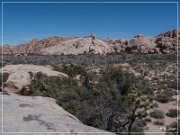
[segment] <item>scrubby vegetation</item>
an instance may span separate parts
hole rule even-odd
[[[142,62],[150,63],[154,63],[154,60],[156,63],[171,62],[176,62],[177,58],[176,59],[177,55],[175,54],[165,54],[161,55],[157,54],[146,54],[148,55],[142,54],[119,54],[99,55],[90,55],[92,54],[84,55],[59,55],[61,56],[55,55],[41,55],[33,54],[29,54],[26,56],[21,56],[7,55],[3,55],[3,61],[4,65],[9,64],[26,64],[45,65],[50,65],[65,64],[70,63],[68,64],[87,65],[98,65],[114,63],[122,63],[126,62],[131,63],[144,63]],[[2,65],[0,66],[1,68],[2,66]],[[0,57],[1,59],[1,55]]]
[[[92,71],[88,71],[86,67],[69,64],[69,65],[58,66],[54,67],[57,70],[66,73],[70,76],[68,79],[64,79],[57,77],[49,77],[39,72],[35,76],[31,83],[30,87],[30,91],[29,95],[34,95],[46,96],[51,97],[56,99],[58,104],[81,120],[85,124],[95,127],[115,132],[126,132],[139,131],[143,131],[143,127],[137,127],[137,119],[141,120],[147,116],[147,110],[153,107],[152,97],[153,91],[149,88],[147,83],[142,80],[137,79],[134,75],[127,72],[118,67],[104,66],[98,74]],[[80,86],[75,78],[76,75],[80,75],[81,86]]]
[[[169,117],[177,117],[179,115],[180,111],[176,109],[171,109],[165,114]]]
[[[177,84],[176,75],[177,71],[176,66],[176,55],[172,55],[140,54],[142,55],[134,54],[110,54],[106,55],[80,55],[76,56],[72,55],[62,56],[48,56],[36,55],[20,56],[4,55],[4,64],[22,64],[53,65],[54,70],[68,74],[68,79],[65,79],[57,77],[49,77],[42,73],[38,73],[34,76],[30,86],[31,91],[30,91],[29,95],[47,96],[56,99],[58,104],[81,120],[85,124],[106,130],[116,132],[143,132],[139,134],[143,134],[144,127],[141,125],[146,125],[145,121],[147,122],[151,122],[156,125],[164,125],[164,113],[160,110],[155,110],[148,115],[152,115],[147,117],[146,109],[147,110],[152,107],[159,108],[160,103],[167,103],[173,101],[172,95],[178,94],[176,91]],[[177,117],[175,110],[169,110],[169,112],[165,114],[170,117]],[[152,102],[153,98],[157,102]],[[152,117],[156,118],[156,122]],[[123,67],[123,64],[128,65]]]
[[[79,74],[80,75],[85,76],[86,75],[86,71],[84,66],[79,66],[72,64],[62,64],[64,65],[60,66],[55,65],[53,66],[55,71],[63,72],[64,73],[68,75],[68,78],[69,76],[72,80],[74,76]]]
[[[165,116],[163,111],[159,109],[154,109],[151,113],[150,111],[150,116],[157,119],[164,119]]]
[[[159,119],[155,121],[152,123],[155,125],[164,125],[165,123],[166,122],[162,119]]]
[[[167,103],[171,101],[172,101],[172,96],[174,95],[173,91],[168,90],[164,90],[164,91],[161,92],[161,91],[156,95],[154,99],[159,102],[162,103]]]

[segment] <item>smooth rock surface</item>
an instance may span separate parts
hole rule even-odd
[[[37,132],[46,132],[46,135],[79,135],[81,134],[86,135],[90,133],[94,135],[95,134],[102,135],[104,134],[109,135],[113,135],[113,133],[111,133],[101,130],[88,126],[85,125],[79,121],[76,117],[71,114],[67,112],[61,107],[57,105],[54,99],[46,97],[39,97],[41,96],[33,97],[21,96],[13,94],[9,95],[3,95],[3,131],[8,133],[15,132],[26,132],[26,135],[28,131],[30,133],[27,135],[39,135],[39,133],[34,133]],[[0,105],[2,105],[2,100],[0,100]],[[2,111],[0,111],[1,115],[2,117]],[[21,135],[24,133],[17,133]],[[2,120],[1,122],[0,124],[2,124]]]

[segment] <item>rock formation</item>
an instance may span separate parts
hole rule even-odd
[[[83,135],[87,135],[88,133],[89,132],[95,134],[93,135],[98,134],[98,135],[103,133],[107,135],[113,135],[115,134],[105,131],[101,130],[88,126],[87,126],[82,123],[74,116],[63,109],[63,108],[56,104],[56,102],[54,99],[46,97],[38,97],[40,96],[33,97],[21,96],[13,94],[9,94],[11,95],[3,95],[3,113],[2,115],[2,111],[0,111],[1,117],[3,114],[3,121],[1,119],[0,123],[0,127],[2,127],[1,124],[3,123],[3,131],[6,132],[10,133],[19,132],[18,135],[22,135],[25,133],[19,133],[22,132],[30,133],[27,135],[31,135],[40,134],[35,132],[42,132],[47,134],[48,135],[73,135],[71,134],[81,135],[83,132]],[[2,105],[2,100],[0,100],[0,105]]]
[[[167,54],[177,52],[177,49],[180,48],[178,44],[177,45],[177,40],[180,41],[180,30],[176,31],[178,30],[173,30],[168,32],[162,33],[156,37],[156,40],[157,48],[159,48],[161,52]]]
[[[9,74],[9,78],[8,79],[3,85],[3,90],[13,93],[15,93],[19,92],[23,90],[23,91],[27,91],[29,90],[28,86],[30,85],[30,81],[32,80],[32,76],[38,72],[41,72],[49,76],[58,76],[62,78],[67,78],[69,77],[65,74],[60,72],[54,71],[53,71],[51,67],[38,66],[34,65],[24,65],[18,64],[20,65],[8,65],[4,67],[3,68],[3,73],[7,73]]]
[[[29,84],[30,86],[31,77],[30,79],[30,74],[26,72],[20,71],[10,74],[8,79],[3,85],[3,90],[6,91],[16,93],[20,91],[24,88],[26,88]]]
[[[167,54],[171,53],[176,53],[177,51],[177,35],[180,41],[180,30],[173,30],[168,32],[162,33],[157,36],[151,37],[147,37],[140,34],[141,35],[134,36],[134,38],[130,40],[122,39],[100,39],[98,38],[94,35],[87,36],[82,38],[78,37],[60,37],[54,36],[50,37],[40,40],[34,39],[28,43],[16,46],[4,45],[3,47],[3,51],[0,52],[4,54],[23,55],[33,54],[52,55],[65,55],[72,54],[76,55],[87,54],[102,54],[119,53],[123,52],[128,53],[156,53],[160,54],[163,53]]]
[[[65,54],[63,55],[72,54],[76,55],[81,54],[86,54],[90,53],[95,54],[106,54],[112,51],[109,45],[105,42],[101,40],[90,36],[91,37],[87,36],[89,37],[82,38],[78,38],[70,40],[64,41],[56,45],[57,46],[50,47],[43,49],[41,53],[45,55],[52,55],[54,54],[56,55]]]

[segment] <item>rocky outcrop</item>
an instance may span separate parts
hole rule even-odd
[[[174,54],[172,53],[177,53],[177,49],[180,48],[180,47],[177,42],[177,40],[180,41],[180,30],[174,30],[170,31],[162,33],[156,37],[156,40],[157,48],[159,48],[160,52],[161,52],[165,54],[170,54],[168,53]]]
[[[1,53],[6,54],[14,54],[14,51],[16,47],[15,46],[7,45],[3,45],[3,48],[2,45],[0,49]]]
[[[177,51],[177,39],[165,37],[158,37],[156,40],[157,46],[160,50],[162,53],[167,54],[172,53]]]
[[[11,74],[10,74],[8,79],[3,85],[3,90],[6,91],[16,93],[20,91],[25,88],[26,88],[27,91],[30,89],[27,89],[27,88],[30,84],[31,78],[29,73],[28,72],[20,71],[19,71]]]
[[[168,54],[176,53],[179,46],[177,44],[177,35],[180,41],[180,30],[173,30],[168,32],[162,33],[160,35],[152,37],[149,37],[141,35],[141,34],[134,36],[134,38],[130,40],[124,39],[100,39],[98,38],[94,35],[90,35],[82,38],[78,37],[60,37],[54,36],[50,37],[40,40],[34,39],[28,43],[16,46],[11,46],[7,45],[3,46],[3,51],[0,51],[4,54],[25,55],[32,54],[53,55],[67,55],[72,54],[76,55],[87,54],[102,54],[119,53],[123,52],[124,53],[155,53],[159,54],[163,53]]]
[[[106,39],[105,41],[110,45],[113,50],[113,52],[117,53],[124,52],[126,51],[124,50],[128,47],[129,43],[129,40],[125,39]]]
[[[16,46],[11,46],[7,45],[3,46],[3,53],[6,54],[25,55],[23,54],[39,54],[39,52],[43,49],[47,47],[54,46],[62,42],[63,41],[69,40],[77,38],[78,37],[64,37],[52,36],[41,40],[35,39],[32,40],[28,43],[22,44],[15,47]]]
[[[22,65],[24,64],[19,64],[17,65],[8,65],[4,66],[2,71],[6,73],[10,73],[8,74],[14,73],[19,71],[23,71],[28,73],[31,72],[34,74],[38,73],[36,72],[41,72],[49,76],[57,76],[65,78],[69,77],[65,74],[60,72],[54,71],[53,72],[53,68],[49,65],[45,66],[36,65],[28,64]]]
[[[154,48],[156,47],[155,40],[157,40],[153,37],[145,37],[141,35],[138,35],[134,37],[135,38],[130,41],[130,46],[129,50],[132,52],[138,53],[136,52],[145,53],[154,53]]]
[[[19,133],[17,132],[23,132],[30,133],[27,135],[33,135],[38,134],[35,132],[43,132],[47,134],[48,135],[73,135],[71,134],[82,135],[80,134],[87,135],[88,133],[99,134],[113,135],[115,134],[105,131],[101,130],[88,126],[85,125],[81,122],[74,116],[63,109],[63,108],[56,104],[56,102],[54,99],[46,97],[42,97],[36,96],[38,97],[21,96],[13,94],[9,94],[11,95],[3,95],[3,121],[1,119],[0,124],[0,128],[2,123],[3,122],[3,131],[6,132],[12,133],[16,132],[21,135],[24,133]],[[0,105],[2,105],[2,100],[0,100]],[[2,111],[0,111],[1,115],[2,117]]]
[[[105,42],[99,39],[98,39],[94,36],[87,36],[89,37],[82,38],[78,38],[61,42],[61,43],[56,45],[56,46],[46,48],[41,51],[42,54],[47,55],[54,55],[52,54],[58,55],[65,54],[63,55],[72,54],[76,55],[81,54],[106,54],[111,52],[112,51],[109,45]]]
[[[179,38],[180,30],[177,30],[176,29],[166,32],[161,33],[157,36],[163,37],[176,38],[178,36]]]
[[[9,78],[8,79],[3,85],[3,90],[13,93],[15,93],[19,92],[23,90],[24,91],[29,91],[29,90],[28,86],[30,85],[30,81],[31,81],[33,76],[38,72],[41,72],[49,76],[58,76],[62,78],[67,78],[69,77],[65,74],[60,72],[54,71],[52,69],[49,65],[49,67],[33,65],[24,65],[18,64],[20,65],[8,65],[4,67],[0,70],[4,72],[2,73],[7,73],[9,74]]]

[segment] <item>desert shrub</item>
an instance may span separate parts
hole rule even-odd
[[[35,75],[34,80],[31,81],[30,90],[31,88],[30,94],[33,95],[47,96],[55,98],[59,96],[57,95],[56,95],[58,91],[56,90],[61,89],[59,90],[63,89],[63,81],[65,85],[66,81],[66,79],[62,80],[61,78],[54,76],[50,76],[50,77],[40,72],[39,72]],[[60,90],[59,92],[61,92]]]
[[[122,70],[123,69],[108,66],[103,69],[98,78],[98,83],[92,83],[94,80],[93,74],[91,72],[87,72],[84,68],[80,69],[76,67],[71,65],[70,67],[57,70],[60,71],[64,71],[68,74],[74,76],[74,74],[83,74],[85,79],[80,87],[75,80],[71,77],[67,79],[63,79],[58,77],[50,77],[43,74],[39,72],[34,77],[32,81],[30,87],[30,91],[31,89],[30,95],[34,95],[46,96],[51,97],[56,99],[58,104],[81,120],[84,124],[106,130],[116,132],[121,128],[120,122],[115,119],[120,117],[123,112],[130,118],[134,120],[137,117],[135,117],[129,113],[134,113],[138,107],[144,107],[150,104],[151,100],[148,100],[142,104],[139,98],[144,92],[143,91],[149,90],[147,87],[148,85],[141,81],[137,79],[131,74]],[[137,118],[145,117],[146,113],[144,112],[138,112]],[[133,106],[136,109],[131,110]],[[146,87],[142,86],[147,85]],[[72,73],[69,72],[72,71]]]
[[[168,88],[164,85],[167,84],[163,81],[161,81],[160,82],[159,77],[157,77],[157,76],[152,79],[156,80],[158,85],[157,86],[158,89],[166,89]]]
[[[173,99],[171,98],[174,94],[174,92],[169,90],[165,90],[162,92],[159,93],[161,94],[157,94],[154,99],[159,102],[162,103],[167,103],[171,101]]]
[[[159,105],[156,101],[154,104],[155,109],[156,108],[160,107],[159,106]]]
[[[157,119],[164,119],[165,115],[164,117],[164,112],[163,111],[158,109],[154,109],[151,113],[150,111],[150,116]]]
[[[167,81],[166,82],[168,86],[168,87],[172,88],[177,89],[179,90],[180,84],[180,80],[178,79],[177,81],[177,74],[172,74],[174,75],[169,76]]]
[[[48,65],[53,65],[69,63],[73,64],[82,65],[93,65],[91,64],[98,65],[112,63],[119,63],[130,62],[130,61],[134,63],[146,62],[147,63],[161,62],[162,61],[167,63],[168,62],[175,62],[176,64],[176,55],[174,54],[166,54],[162,55],[156,54],[128,54],[124,53],[124,54],[117,55],[111,54],[113,55],[94,55],[90,54],[86,55],[76,55],[78,56],[68,55],[46,55],[28,54],[28,56],[18,56],[14,57],[14,55],[3,55],[3,60],[4,62],[2,66],[8,64],[27,64]],[[122,56],[125,54],[126,57]]]
[[[146,122],[142,120],[137,120],[134,123],[132,128],[132,131],[131,131],[132,133],[131,133],[132,135],[145,135],[145,133],[144,133],[144,128],[146,126]],[[133,133],[133,132],[135,132]]]
[[[170,97],[169,96],[161,95],[157,95],[154,99],[159,102],[162,103],[168,103],[170,101]]]
[[[162,120],[157,120],[152,123],[155,125],[164,125],[165,124],[164,120],[160,119]]]
[[[147,117],[143,120],[146,122],[151,122],[153,120],[149,117]]]
[[[102,73],[103,75],[100,81],[101,83],[105,82],[111,89],[117,89],[117,92],[120,92],[121,95],[125,95],[131,90],[132,90],[135,85],[136,80],[134,76],[133,75],[121,70],[121,69],[109,67],[102,71]]]
[[[166,129],[166,135],[179,135],[180,131],[180,126],[179,122],[180,124],[180,119],[179,119],[175,122],[174,122],[167,126],[166,127],[167,131]]]
[[[179,110],[175,109],[171,109],[165,114],[169,117],[177,117],[180,112]]]
[[[55,66],[57,65],[53,66],[55,71],[57,71],[65,73],[70,77],[73,78],[74,76],[74,75],[78,74],[83,75],[87,74],[86,73],[85,67],[77,65],[71,64],[64,64],[60,66]]]
[[[145,121],[140,119],[137,119],[134,124],[134,126],[141,127],[145,127],[147,125]]]
[[[145,135],[143,127],[142,127],[138,125],[133,124],[135,125],[132,127],[132,133],[130,134],[135,135]],[[133,134],[133,132],[134,132],[134,133]]]

